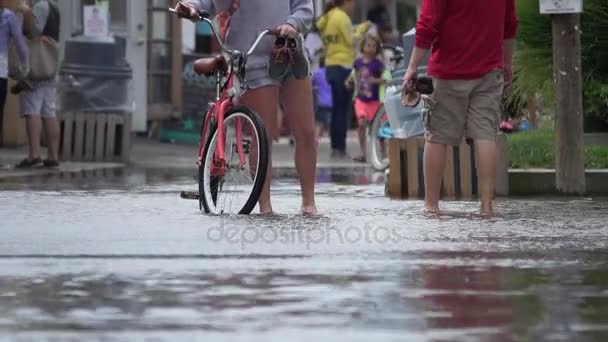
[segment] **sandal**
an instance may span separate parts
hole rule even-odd
[[[361,156],[353,158],[354,161],[362,163],[366,163],[366,157],[364,156]]]
[[[44,167],[50,168],[54,168],[59,167],[59,162],[56,160],[44,160],[43,163]]]
[[[293,51],[289,47],[287,38],[283,37],[275,37],[271,54],[271,59],[268,68],[269,76],[274,79],[279,79],[285,76],[287,72],[289,67],[293,64]]]
[[[422,98],[422,95],[431,95],[434,91],[434,87],[433,80],[428,77],[422,77],[414,80],[414,84],[405,85],[402,90],[401,97],[401,102],[403,106],[412,108],[418,106]]]
[[[20,163],[15,166],[18,169],[24,169],[31,168],[38,165],[42,163],[42,161],[40,158],[36,158],[32,159],[27,158],[23,160]]]

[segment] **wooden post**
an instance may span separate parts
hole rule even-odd
[[[556,97],[555,108],[555,141],[556,163],[556,182],[557,190],[565,194],[583,195],[586,191],[584,160],[583,115],[582,94],[582,85],[580,27],[580,13],[558,14],[552,16],[554,79]]]

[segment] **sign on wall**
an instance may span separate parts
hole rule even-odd
[[[554,14],[577,13],[581,13],[583,6],[583,0],[540,0],[540,10],[541,14]]]
[[[109,36],[109,15],[107,7],[103,6],[84,6],[83,11],[83,17],[84,35],[91,37],[105,37]]]

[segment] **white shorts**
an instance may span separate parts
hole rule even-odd
[[[21,116],[40,116],[44,118],[51,118],[56,117],[56,108],[57,86],[53,82],[52,84],[42,84],[31,90],[25,90],[20,93]]]

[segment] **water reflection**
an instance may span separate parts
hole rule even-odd
[[[76,172],[61,172],[39,175],[10,178],[0,178],[0,190],[47,190],[51,191],[70,190],[87,190],[120,189],[129,190],[149,185],[160,185],[170,183],[188,184],[194,189],[197,185],[197,172],[196,168],[188,169],[165,169],[116,168],[110,169]],[[321,168],[317,169],[316,184],[365,185],[384,185],[385,177],[384,173],[379,173],[367,168]],[[289,168],[273,169],[273,177],[276,181],[294,183],[298,180],[297,170]]]
[[[544,268],[527,268],[492,266],[475,266],[470,254],[425,252],[393,255],[392,261],[369,259],[367,264],[341,258],[288,258],[284,259],[262,258],[232,260],[199,258],[179,260],[114,259],[106,263],[102,260],[63,260],[51,267],[43,266],[50,261],[41,258],[28,260],[25,267],[30,276],[0,276],[0,311],[4,312],[0,328],[12,328],[55,331],[72,330],[100,332],[145,329],[166,330],[189,330],[235,332],[271,331],[280,326],[306,330],[330,329],[338,339],[342,328],[359,330],[363,337],[381,331],[394,334],[422,332],[425,337],[412,340],[461,340],[500,341],[531,340],[604,341],[608,327],[608,280],[604,269],[587,268],[580,272],[567,265]],[[517,261],[517,254],[475,253],[477,258],[491,264],[501,264],[508,260]],[[9,269],[19,262],[2,260],[1,265]],[[585,251],[584,258],[595,261],[598,255]],[[74,273],[60,272],[66,268],[83,271]],[[447,258],[455,264],[436,262]],[[468,261],[472,266],[456,265]]]
[[[420,214],[421,201],[391,201],[383,196],[383,186],[366,170],[339,173],[319,172],[318,202],[323,215],[311,219],[297,215],[300,190],[292,173],[277,178],[273,194],[278,215],[220,218],[201,215],[196,204],[176,198],[180,190],[193,187],[192,173],[175,174],[164,170],[152,172],[125,172],[90,178],[68,178],[72,191],[50,182],[26,185],[0,184],[16,191],[0,191],[0,332],[0,340],[14,340],[13,332],[28,334],[23,341],[49,341],[51,335],[68,334],[63,340],[193,341],[193,332],[203,332],[205,340],[230,341],[247,335],[247,340],[273,341],[348,340],[373,341],[606,341],[608,332],[608,289],[606,201],[550,199],[498,201],[499,217],[486,221],[471,214],[478,206],[473,202],[446,202],[447,215],[431,220]],[[290,239],[271,238],[285,232]],[[218,239],[209,232],[225,233]],[[232,242],[229,232],[240,239]]]

